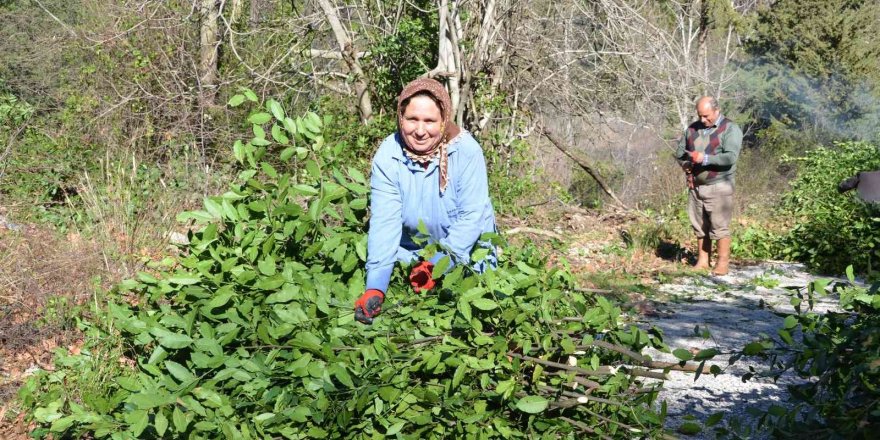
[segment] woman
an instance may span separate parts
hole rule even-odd
[[[398,98],[398,131],[384,140],[374,158],[371,173],[371,215],[368,240],[366,291],[355,303],[355,319],[368,325],[381,310],[395,262],[415,263],[408,280],[416,292],[427,291],[435,285],[432,276],[433,265],[446,254],[437,253],[428,261],[419,261],[420,246],[414,242],[420,220],[426,226],[430,236],[428,240],[448,251],[453,264],[469,263],[471,250],[484,232],[495,232],[494,211],[489,197],[485,161],[480,146],[470,134],[461,130],[452,122],[450,97],[443,86],[433,79],[418,79],[407,85]],[[493,254],[487,264],[495,264]],[[482,271],[485,262],[476,268]]]

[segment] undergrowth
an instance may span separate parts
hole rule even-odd
[[[531,246],[503,251],[498,268],[479,275],[445,257],[434,269],[442,284],[431,293],[416,295],[403,288],[403,273],[396,270],[383,312],[372,327],[354,322],[351,303],[364,289],[365,234],[368,182],[360,171],[332,161],[336,154],[322,134],[322,119],[313,114],[289,118],[277,102],[271,100],[251,113],[255,137],[232,147],[242,171],[226,193],[204,199],[204,209],[182,213],[178,218],[198,224],[178,258],[167,257],[114,288],[105,301],[95,301],[92,316],[79,322],[88,339],[79,354],[57,350],[54,371],[39,371],[20,391],[22,403],[37,426],[34,437],[159,438],[305,438],[309,437],[364,438],[392,435],[405,438],[478,437],[655,437],[662,432],[663,413],[654,411],[655,389],[642,382],[646,370],[630,366],[648,344],[665,350],[660,334],[625,325],[620,309],[602,297],[576,291],[567,264],[551,265]],[[277,166],[297,159],[302,166],[280,172]],[[477,248],[470,257],[476,262],[486,257],[488,249]],[[488,233],[483,239],[500,244],[499,236]]]

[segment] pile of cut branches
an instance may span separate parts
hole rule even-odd
[[[227,193],[205,199],[204,210],[183,213],[181,219],[196,219],[202,226],[181,249],[182,256],[153,264],[152,271],[122,283],[82,326],[89,337],[80,354],[57,352],[54,371],[39,372],[20,392],[37,425],[36,436],[93,436],[99,438],[365,438],[385,435],[411,438],[468,437],[538,437],[655,438],[662,430],[662,417],[652,407],[657,392],[642,383],[644,377],[663,378],[658,370],[677,366],[652,362],[638,353],[647,345],[662,347],[660,336],[625,324],[620,310],[603,297],[574,290],[572,275],[565,268],[550,268],[534,248],[505,250],[497,269],[478,275],[462,264],[450,269],[446,258],[434,268],[444,275],[438,288],[420,295],[404,289],[403,271],[395,272],[383,313],[371,327],[353,321],[352,302],[364,289],[365,229],[368,183],[360,171],[333,166],[334,151],[321,136],[322,120],[312,113],[296,120],[286,116],[278,104],[272,101],[252,114],[254,139],[234,146],[234,154],[245,169]],[[123,354],[117,359],[107,355],[108,340]],[[477,249],[471,258],[485,258],[486,251]],[[486,234],[483,239],[498,243],[500,237]]]

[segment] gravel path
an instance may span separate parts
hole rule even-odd
[[[782,328],[783,318],[775,313],[792,313],[794,308],[790,304],[791,292],[783,287],[802,287],[818,277],[808,274],[802,265],[785,263],[763,263],[759,265],[732,268],[730,275],[719,277],[699,277],[679,279],[659,287],[658,297],[667,299],[658,308],[659,316],[649,319],[646,324],[662,329],[667,345],[671,348],[699,349],[714,348],[724,351],[738,350],[765,334],[778,339],[777,329]],[[756,419],[746,411],[750,407],[765,409],[774,404],[785,404],[788,394],[786,386],[801,380],[789,374],[783,376],[775,383],[770,379],[753,379],[744,384],[741,378],[751,364],[757,369],[766,368],[761,359],[744,357],[728,368],[728,356],[717,356],[709,362],[726,369],[719,376],[703,375],[695,382],[693,373],[670,371],[671,380],[665,382],[659,399],[667,401],[668,413],[667,426],[674,431],[692,415],[699,422],[704,422],[711,414],[723,412],[726,420],[738,418],[748,424]],[[824,297],[816,304],[815,311],[825,311],[836,308],[836,298]],[[673,355],[650,350],[645,352],[656,360],[678,361]],[[715,438],[714,432],[709,428],[700,433],[686,438]],[[695,326],[710,330],[712,337],[708,339],[694,333]],[[765,438],[766,434],[759,433],[752,438]]]

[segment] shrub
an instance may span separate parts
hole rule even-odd
[[[861,171],[880,169],[880,154],[876,146],[867,143],[851,142],[837,144],[833,147],[813,149],[802,158],[789,160],[800,164],[799,173],[792,183],[790,192],[784,196],[781,213],[794,225],[785,238],[783,253],[786,257],[804,262],[814,269],[831,273],[840,273],[851,263],[858,273],[871,272],[880,254],[880,218],[877,214],[876,208],[860,201],[851,193],[839,195],[836,188],[840,181]]]
[[[818,280],[810,284],[806,292],[799,292],[791,299],[798,312],[785,318],[784,328],[779,330],[780,341],[769,352],[775,354],[771,375],[777,377],[789,369],[809,381],[789,387],[794,404],[791,408],[773,407],[765,414],[763,422],[772,428],[779,438],[873,438],[880,426],[880,389],[876,388],[880,380],[880,304],[880,284],[875,284],[869,288],[855,286],[851,267],[847,270],[850,283],[836,284],[833,289],[840,297],[841,312],[816,313],[813,309],[815,298],[825,295],[830,280]],[[796,340],[791,336],[801,332],[803,337]]]
[[[575,292],[572,275],[563,268],[551,268],[532,248],[503,253],[497,270],[475,275],[463,264],[449,271],[434,292],[416,295],[395,286],[405,285],[401,272],[396,270],[384,309],[373,327],[353,322],[352,301],[364,290],[365,228],[368,182],[361,172],[333,162],[316,115],[292,119],[272,100],[265,111],[257,110],[248,119],[255,124],[253,140],[235,143],[234,154],[244,169],[226,194],[205,199],[204,210],[182,213],[180,219],[193,219],[203,225],[176,260],[168,258],[151,272],[118,285],[115,300],[96,312],[100,318],[84,323],[94,338],[80,355],[58,354],[56,371],[37,373],[21,391],[21,399],[38,425],[35,437],[188,438],[364,438],[385,435],[411,438],[470,437],[655,437],[662,430],[662,417],[651,409],[656,393],[636,379],[645,371],[628,366],[646,344],[664,347],[657,335],[624,325],[620,311],[605,299]],[[123,349],[122,364],[131,366],[100,382],[100,392],[74,393],[64,384],[81,381],[94,357],[94,344],[116,340]],[[277,154],[283,163],[297,156],[303,165],[281,173],[267,160]],[[486,257],[487,249],[477,249],[471,257],[476,261]],[[448,258],[434,268],[439,275],[448,267]],[[273,123],[271,141],[261,126]],[[482,238],[498,242],[497,235]]]

